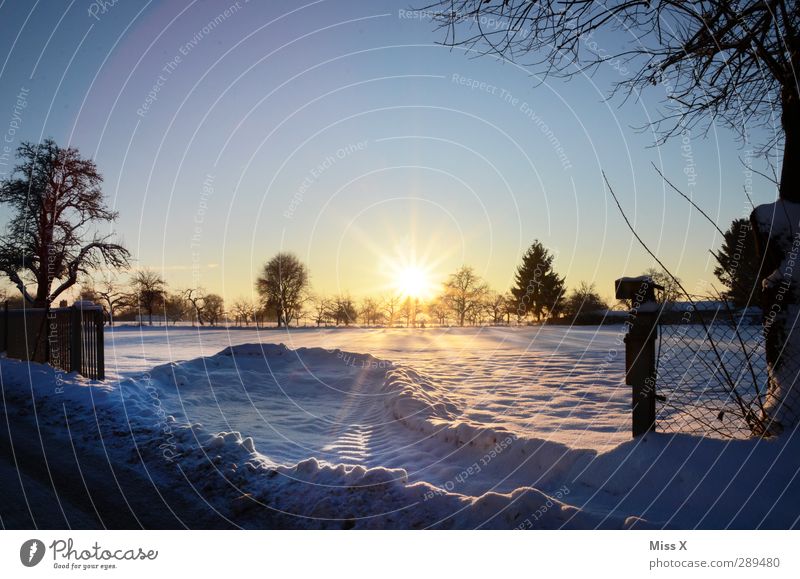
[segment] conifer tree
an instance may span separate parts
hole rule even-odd
[[[523,255],[522,263],[517,269],[515,280],[515,287],[511,290],[515,300],[519,317],[534,316],[537,321],[541,321],[544,314],[555,315],[559,313],[563,296],[565,292],[565,279],[555,272],[553,266],[554,256],[537,239]]]

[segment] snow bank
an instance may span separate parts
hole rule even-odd
[[[741,441],[728,443],[685,436],[652,435],[600,453],[463,418],[464,410],[453,389],[414,369],[366,355],[319,348],[290,349],[283,345],[252,344],[228,348],[217,355],[158,367],[145,374],[109,385],[61,374],[48,367],[3,359],[0,366],[6,409],[12,415],[33,399],[40,431],[44,437],[60,437],[58,416],[68,415],[78,452],[91,442],[80,436],[91,432],[90,424],[101,423],[105,454],[113,463],[146,466],[148,476],[162,488],[190,482],[193,499],[235,526],[250,528],[505,528],[775,527],[786,528],[798,524],[800,447],[788,433],[771,442]]]

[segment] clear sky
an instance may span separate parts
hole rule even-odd
[[[774,200],[774,188],[758,176],[748,176],[740,161],[753,146],[739,144],[730,132],[713,126],[707,135],[691,133],[655,148],[652,132],[636,130],[658,114],[664,88],[655,87],[639,101],[605,100],[612,82],[630,72],[608,64],[591,77],[541,82],[522,66],[436,45],[443,37],[431,20],[389,1],[248,2],[242,1],[88,2],[6,0],[0,10],[0,130],[5,145],[51,137],[94,158],[105,178],[104,191],[121,216],[114,227],[142,266],[159,270],[174,288],[198,285],[232,298],[251,295],[259,267],[279,250],[295,251],[309,266],[315,291],[322,293],[380,294],[391,287],[399,263],[419,263],[437,281],[464,263],[472,265],[497,290],[508,290],[522,252],[536,238],[557,254],[556,265],[570,287],[589,280],[608,298],[616,276],[638,273],[654,264],[633,239],[602,183],[604,170],[640,233],[693,291],[714,280],[709,249],[719,247],[718,233],[662,183],[650,165],[652,161],[724,227],[749,211],[743,190],[750,187],[756,203]],[[0,164],[0,179],[9,166]]]

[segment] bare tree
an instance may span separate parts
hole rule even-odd
[[[438,296],[427,304],[427,310],[429,315],[441,326],[445,326],[446,324],[449,311],[448,305],[447,305],[443,296]]]
[[[165,319],[174,325],[179,321],[183,320],[189,310],[188,304],[182,293],[172,293],[168,294],[165,294],[163,303]]]
[[[96,293],[94,288],[90,283],[81,285],[78,295],[78,299],[82,301],[92,302],[96,302],[98,299],[97,293]]]
[[[597,292],[594,284],[583,281],[581,281],[578,287],[574,289],[565,301],[564,308],[566,314],[576,320],[580,317],[584,317],[599,312],[604,312],[609,307]]]
[[[183,291],[183,295],[189,306],[189,312],[191,315],[192,324],[194,325],[195,321],[200,325],[204,325],[203,313],[205,304],[205,297],[206,293],[203,288],[190,288]]]
[[[225,313],[224,301],[222,297],[216,294],[207,294],[204,299],[203,318],[212,326],[214,326],[224,319]]]
[[[48,307],[62,293],[76,284],[80,276],[89,276],[91,272],[103,266],[122,268],[128,265],[129,252],[119,244],[111,242],[111,234],[100,234],[97,230],[98,225],[115,221],[117,214],[105,206],[101,188],[102,178],[93,161],[82,158],[76,148],[62,148],[49,139],[39,144],[24,142],[17,150],[17,157],[20,161],[9,178],[0,183],[0,203],[10,207],[11,215],[5,234],[0,237],[0,269],[20,291],[26,302],[37,307]],[[29,284],[35,284],[36,290],[29,291]]]
[[[292,253],[283,252],[278,254],[265,264],[262,273],[256,281],[256,289],[261,296],[265,306],[273,310],[276,314],[278,327],[284,325],[288,326],[300,317],[302,308],[308,297],[309,276],[306,266]]]
[[[362,301],[360,314],[362,321],[367,325],[377,325],[379,322],[382,316],[380,305],[377,300],[370,298],[366,298]]]
[[[491,315],[492,323],[495,324],[502,324],[506,311],[506,297],[502,294],[493,291],[488,293],[486,300],[486,308]]]
[[[570,0],[440,0],[428,7],[445,30],[444,44],[452,46],[462,45],[480,52],[529,63],[544,79],[548,75],[569,76],[593,72],[602,66],[614,66],[622,73],[612,92],[635,97],[656,84],[666,91],[667,102],[662,114],[652,122],[662,141],[698,125],[707,130],[711,122],[722,121],[746,138],[745,131],[754,126],[772,127],[779,113],[783,134],[783,161],[780,179],[780,197],[800,202],[800,102],[797,75],[800,65],[800,14],[794,1],[782,0],[620,0],[601,2]],[[607,31],[621,31],[615,42],[608,39]],[[777,138],[764,147],[776,144]]]
[[[658,292],[657,298],[659,302],[673,302],[678,301],[683,296],[683,292],[680,286],[682,280],[665,271],[654,268],[650,268],[645,271],[643,275],[648,276],[658,285],[664,288]]]
[[[95,297],[94,300],[100,302],[108,318],[109,325],[113,327],[116,311],[120,308],[129,305],[130,297],[118,283],[112,277],[108,277],[100,283],[96,283],[91,287]]]
[[[382,299],[382,306],[384,315],[387,323],[390,327],[393,326],[396,321],[397,316],[403,300],[397,294],[389,294]]]
[[[417,315],[419,311],[419,303],[417,299],[408,296],[401,303],[399,311],[399,319],[404,321],[406,327],[415,326]]]
[[[232,304],[232,312],[238,323],[243,323],[248,326],[255,314],[256,308],[255,304],[250,300],[246,298],[239,298]]]
[[[347,326],[358,321],[358,309],[350,296],[346,295],[341,295],[334,298],[332,305],[332,316],[337,327],[341,323]]]
[[[329,299],[321,296],[316,296],[311,299],[313,307],[314,321],[318,327],[323,324],[327,326],[332,316],[332,312],[334,308],[333,302]]]
[[[515,296],[509,290],[504,296],[504,301],[503,312],[507,325],[510,325],[511,321],[511,317],[513,316],[519,321],[520,316],[520,312],[516,300]]]
[[[487,286],[475,272],[473,268],[468,266],[463,266],[449,277],[444,285],[445,289],[444,301],[455,315],[459,326],[464,326],[465,321],[476,314],[482,303],[488,290]]]
[[[152,320],[153,312],[163,304],[166,291],[166,283],[162,277],[157,273],[148,269],[144,269],[136,272],[131,278],[132,294],[132,300],[139,311],[143,310],[147,312],[149,325],[152,326]]]

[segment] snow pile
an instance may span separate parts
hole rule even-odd
[[[211,359],[224,348],[262,342],[285,341],[290,351],[319,348],[340,356],[338,365],[359,371],[363,358],[346,352],[368,352],[376,357],[370,360],[374,364],[390,360],[398,367],[412,369],[446,394],[447,402],[458,404],[459,420],[520,433],[535,432],[537,437],[571,446],[607,450],[629,439],[630,392],[624,384],[623,326],[569,328],[565,326],[506,328],[502,327],[409,329],[401,328],[362,329],[311,328],[286,331],[255,329],[182,328],[170,327],[124,327],[108,332],[107,372],[122,377],[136,377],[158,366],[181,360]],[[354,431],[332,444],[355,447],[351,442],[363,439],[370,433]],[[194,368],[194,380],[208,382],[201,368]],[[251,430],[247,425],[231,424],[226,430]],[[254,367],[256,373],[269,369]],[[298,376],[307,373],[300,367]],[[219,388],[218,393],[230,390]]]
[[[112,387],[57,373],[47,367],[4,359],[0,365],[6,409],[12,416],[33,399],[38,427],[44,438],[61,436],[66,415],[79,453],[91,450],[93,425],[98,424],[106,460],[142,470],[161,488],[190,488],[190,498],[203,509],[190,526],[206,526],[213,516],[243,528],[505,528],[792,527],[800,514],[800,446],[793,436],[785,435],[771,442],[706,440],[687,436],[656,435],[628,442],[606,452],[580,448],[468,418],[454,389],[416,370],[367,355],[319,348],[290,349],[283,345],[251,344],[231,347],[214,356],[160,366],[143,375],[123,379]]]

